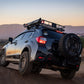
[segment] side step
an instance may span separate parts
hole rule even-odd
[[[18,62],[19,64],[20,59],[8,58],[6,58],[6,61],[14,62]]]

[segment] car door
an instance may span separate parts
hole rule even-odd
[[[12,55],[16,55],[17,54],[16,50],[18,41],[20,42],[22,37],[24,36],[24,33],[19,35],[13,40],[13,42],[8,44],[8,46],[6,50],[6,55],[9,55],[7,56]]]
[[[20,55],[22,50],[28,42],[29,39],[32,34],[32,32],[25,32],[23,36],[20,40],[17,40],[17,43],[15,47],[16,49],[16,54],[19,55]]]
[[[29,31],[28,33],[27,31],[22,39],[20,49],[20,53],[21,53],[23,49],[24,49],[26,45],[28,45],[29,42],[31,37],[32,37],[33,33],[34,32]],[[18,45],[19,47],[19,44]],[[18,48],[17,47],[17,49],[18,49]],[[17,53],[18,53],[18,52],[17,51]]]

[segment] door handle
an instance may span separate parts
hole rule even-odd
[[[17,42],[13,42],[13,44],[17,45]]]
[[[25,43],[28,43],[28,40],[26,40]]]
[[[16,41],[11,44],[13,44],[17,45],[17,39]]]

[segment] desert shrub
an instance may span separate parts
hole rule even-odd
[[[8,41],[6,40],[0,40],[0,46],[4,46]]]

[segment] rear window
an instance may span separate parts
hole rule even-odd
[[[48,38],[60,39],[63,35],[63,34],[58,33],[55,31],[47,29],[43,29],[42,33],[43,31],[43,36],[44,36]]]

